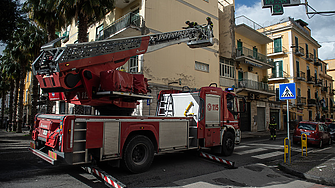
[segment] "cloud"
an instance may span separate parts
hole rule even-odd
[[[312,17],[311,13],[307,16],[305,6],[301,5],[300,6],[286,7],[284,9],[284,15],[271,16],[271,10],[268,8],[263,9],[260,1],[258,1],[251,6],[241,5],[236,5],[236,16],[244,15],[259,24],[263,26],[267,26],[278,23],[280,21],[286,19],[289,17],[296,19],[301,19],[308,23],[308,27],[312,30],[312,37],[323,46],[319,49],[319,58],[324,60],[327,59],[331,59],[335,58],[335,41],[334,36],[335,26],[335,15],[330,14],[326,15],[321,15],[317,14]],[[308,4],[317,11],[335,11],[335,5],[334,0],[309,0]],[[307,12],[314,12],[310,7]]]

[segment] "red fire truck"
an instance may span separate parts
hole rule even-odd
[[[229,91],[225,91],[213,84],[195,91],[171,90],[164,90],[159,93],[156,116],[129,116],[138,103],[137,100],[150,99],[151,97],[147,95],[147,81],[143,76],[130,74],[115,70],[127,62],[131,56],[147,53],[171,45],[186,42],[189,47],[194,48],[214,45],[211,32],[205,28],[191,28],[185,30],[142,36],[77,44],[54,48],[56,40],[42,47],[42,53],[35,61],[32,66],[34,75],[38,78],[41,88],[46,92],[58,92],[63,94],[67,102],[80,105],[90,105],[96,107],[100,112],[100,116],[86,115],[72,115],[40,114],[36,116],[32,135],[33,141],[29,150],[51,164],[55,164],[64,162],[70,165],[83,164],[113,160],[118,161],[131,172],[136,173],[148,170],[156,153],[206,148],[210,148],[214,151],[226,155],[231,155],[235,144],[240,142],[241,134],[239,127],[239,99],[235,94]]]

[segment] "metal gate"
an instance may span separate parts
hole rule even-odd
[[[246,102],[245,105],[245,112],[243,113],[241,113],[240,118],[240,127],[241,131],[251,131],[251,119],[250,106],[250,102]],[[240,107],[242,107],[242,102],[240,102]]]
[[[257,107],[257,131],[262,131],[266,130],[265,123],[265,108],[263,107]]]

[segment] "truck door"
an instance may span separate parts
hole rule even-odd
[[[205,147],[209,147],[213,146],[220,145],[220,125],[221,115],[220,111],[221,107],[221,99],[220,95],[206,94],[205,101]]]

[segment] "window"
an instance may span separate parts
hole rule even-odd
[[[277,61],[275,61],[275,66],[276,67],[272,68],[272,77],[275,78],[283,77],[283,61],[281,60]]]
[[[209,65],[207,64],[196,61],[195,62],[195,69],[200,71],[209,72]]]
[[[308,99],[311,99],[311,92],[310,88],[308,88],[307,95]]]
[[[96,28],[96,40],[103,36],[103,24],[102,24]]]
[[[278,38],[274,39],[274,53],[281,52],[282,52],[282,38]]]
[[[253,49],[253,58],[257,59],[258,55],[258,51],[257,47],[254,46]]]
[[[325,65],[324,69],[324,73],[327,74],[327,65]]]
[[[297,77],[300,77],[300,68],[299,61],[296,61],[296,65]]]
[[[314,62],[316,62],[316,56],[317,58],[316,54],[316,51],[317,50],[313,49],[314,55]]]
[[[237,56],[243,56],[243,44],[240,39],[237,41]]]
[[[129,67],[129,72],[138,72],[138,56],[134,56],[132,57],[128,60],[128,61],[129,65],[128,63]]]
[[[305,45],[306,49],[306,58],[309,58],[308,46],[307,42]]]
[[[235,69],[234,62],[230,60],[222,58],[220,58],[220,76],[223,77],[231,78],[235,78]]]
[[[298,37],[295,37],[295,46],[297,52],[298,50],[299,44]]]

